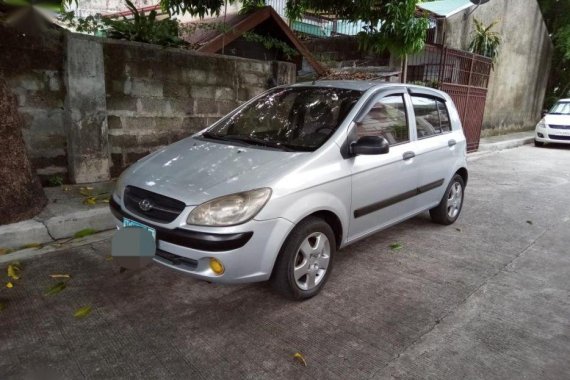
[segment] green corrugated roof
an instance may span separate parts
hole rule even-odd
[[[418,8],[425,10],[438,16],[449,17],[463,10],[468,8],[474,4],[468,0],[437,0],[439,1],[424,2],[416,4]]]
[[[305,34],[312,35],[320,37],[327,37],[326,31],[321,28],[320,26],[302,22],[296,21],[295,20],[292,24],[292,29],[296,31],[301,32]]]

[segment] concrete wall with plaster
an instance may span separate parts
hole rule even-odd
[[[461,12],[448,19],[445,33],[447,46],[460,49],[467,50],[472,39],[474,26],[473,19],[478,18],[485,26],[497,20],[500,22],[492,29],[500,34],[502,40],[499,56],[491,75],[484,117],[484,128],[516,129],[533,126],[540,119],[550,67],[553,47],[536,0],[494,0],[480,6],[465,19],[464,15],[473,9]]]
[[[36,35],[11,30],[0,26],[0,75],[4,76],[9,86],[17,97],[20,112],[25,122],[22,132],[28,147],[30,157],[39,174],[45,177],[53,175],[67,175],[67,142],[64,124],[64,103],[66,92],[64,81],[64,40],[62,34],[47,32]]]
[[[18,97],[20,111],[25,117],[24,136],[38,173],[44,181],[53,175],[62,175],[73,183],[85,183],[103,180],[116,176],[129,165],[156,149],[190,135],[209,125],[245,101],[264,91],[270,82],[291,83],[295,81],[296,66],[290,63],[249,60],[236,57],[199,53],[144,44],[71,34],[48,33],[40,36],[23,35],[4,27],[0,41],[0,73],[6,77],[9,86]]]

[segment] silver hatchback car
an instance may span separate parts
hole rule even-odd
[[[457,219],[462,207],[467,180],[466,157],[466,141],[455,106],[447,94],[430,88],[398,84],[355,81],[319,81],[274,88],[244,104],[205,130],[155,152],[140,160],[121,175],[110,203],[118,227],[138,227],[151,231],[156,243],[155,262],[204,280],[223,283],[241,283],[270,280],[278,292],[295,299],[306,299],[318,293],[329,278],[338,249],[427,210],[435,222],[449,225]]]

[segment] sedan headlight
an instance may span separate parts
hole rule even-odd
[[[544,119],[540,120],[538,124],[537,123],[537,128],[546,128],[546,124]]]
[[[245,192],[233,194],[214,199],[200,205],[192,210],[187,219],[187,224],[209,226],[229,226],[243,223],[251,219],[262,209],[269,199],[271,195],[271,189],[267,188],[262,188]]]

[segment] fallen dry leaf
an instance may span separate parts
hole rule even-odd
[[[79,189],[79,193],[84,196],[88,197],[92,196],[92,193],[93,187],[82,187]]]
[[[7,282],[6,285],[7,288],[13,288],[14,286],[12,282]]]
[[[64,278],[68,279],[72,277],[68,274],[51,274],[50,277],[55,279],[58,278]]]
[[[79,318],[83,318],[90,314],[92,310],[92,307],[90,306],[84,306],[82,307],[77,309],[74,314],[74,317]]]
[[[18,262],[14,262],[14,263],[9,264],[7,268],[7,275],[13,280],[17,280],[20,278],[21,270],[20,264]]]
[[[307,365],[306,361],[304,357],[301,353],[297,352],[293,355],[294,358],[306,367],[307,367]]]
[[[66,283],[64,282],[58,282],[49,288],[44,294],[45,296],[53,295],[57,294],[66,288]]]
[[[83,204],[88,205],[96,205],[97,201],[96,197],[88,197],[84,199]]]

